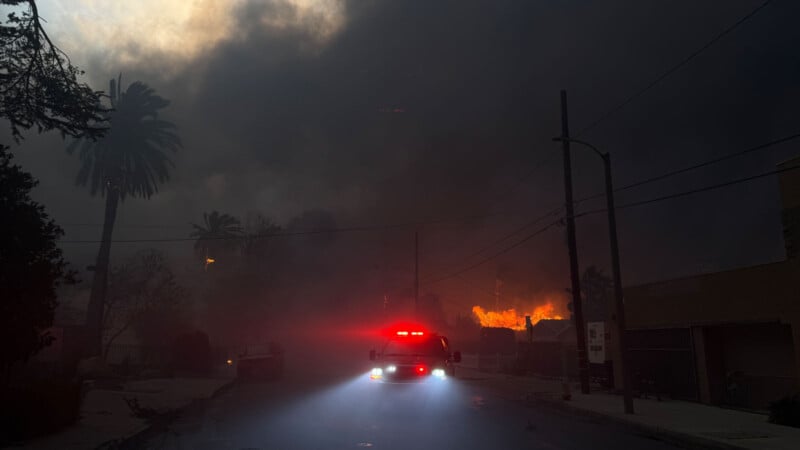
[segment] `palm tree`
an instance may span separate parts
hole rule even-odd
[[[108,113],[109,130],[101,140],[80,140],[72,142],[67,149],[69,155],[78,152],[81,164],[75,184],[88,187],[92,196],[99,194],[106,197],[105,213],[101,243],[94,270],[94,276],[89,304],[87,310],[87,324],[90,334],[88,346],[89,356],[100,355],[102,343],[102,319],[107,287],[111,240],[118,204],[128,196],[147,198],[158,192],[158,184],[166,182],[174,165],[169,154],[177,151],[181,146],[181,140],[175,132],[175,125],[158,117],[159,111],[169,105],[169,101],[157,95],[155,91],[142,82],[133,82],[123,93],[120,80],[110,80],[110,93],[111,109]]]
[[[220,214],[217,210],[212,212],[203,214],[203,225],[191,224],[194,230],[190,233],[190,237],[196,238],[194,249],[201,257],[206,258],[212,256],[217,257],[219,253],[232,250],[236,247],[243,231],[240,220],[228,214]]]
[[[240,246],[241,250],[242,256],[247,259],[248,265],[254,265],[263,264],[266,257],[272,246],[269,241],[269,237],[281,231],[281,227],[260,213],[249,213],[245,219],[245,225],[243,231],[243,238]]]

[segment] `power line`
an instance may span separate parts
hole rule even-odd
[[[467,261],[483,253],[487,250],[532,226],[544,219],[560,211],[564,207],[560,207],[550,211],[543,215],[531,221],[498,239],[486,246],[475,252],[460,258],[461,261]],[[496,196],[490,203],[494,203],[511,194],[515,191],[529,178],[538,171],[553,161],[558,154],[554,154],[536,163],[532,169],[522,177],[518,179],[516,184],[509,189]]]
[[[518,188],[522,186],[524,182],[538,171],[553,161],[556,155],[551,155],[535,164],[533,168],[519,179],[512,187],[495,196],[489,203],[493,204],[514,193]],[[560,211],[564,207],[560,207],[550,211],[508,234],[494,241],[488,246],[484,247],[477,251],[465,257],[461,258],[463,262],[481,254],[487,250],[517,234],[544,219]],[[423,280],[420,284],[427,284]]]
[[[485,294],[495,300],[497,294],[485,288],[479,286],[473,283],[463,276],[464,275],[459,274],[454,277],[458,279],[468,286]]]
[[[623,209],[640,206],[661,201],[677,198],[694,194],[713,190],[755,180],[765,177],[793,170],[800,169],[800,166],[794,166],[770,171],[759,174],[712,185],[662,196],[650,199],[633,202],[617,206],[616,209]],[[574,217],[576,218],[608,211],[605,208],[587,211],[578,214]]]
[[[769,4],[773,0],[767,0],[733,24],[722,31],[705,44],[690,54],[685,58],[675,65],[671,67],[645,86],[632,94],[619,104],[606,112],[577,133],[576,136],[581,136],[595,127],[599,124],[619,111],[639,97],[654,87],[662,81],[686,65],[706,50],[754,16]]]
[[[564,208],[562,206],[549,211],[545,214],[538,217],[511,232],[506,234],[487,245],[474,252],[459,258],[459,261],[464,262],[482,254],[488,250],[518,234],[530,227],[540,222],[545,219],[558,213]]]
[[[625,209],[671,199],[708,191],[742,183],[777,174],[793,170],[800,169],[800,166],[792,166],[730,181],[700,188],[690,190],[621,205],[616,209]],[[486,263],[507,252],[521,245],[537,235],[542,233],[553,226],[562,222],[562,218],[551,223],[509,246],[478,262],[449,274],[438,278],[421,281],[421,284],[433,284],[450,278],[457,277],[466,272]],[[598,209],[585,212],[575,215],[575,218],[608,211],[606,209]]]
[[[772,175],[797,169],[800,169],[800,166],[793,166],[767,172],[722,183],[663,196],[658,197],[651,199],[634,202],[617,206],[617,209],[624,209],[690,195],[750,181]],[[510,246],[476,263],[454,272],[448,275],[432,279],[422,281],[421,284],[430,284],[439,282],[449,278],[456,277],[485,263],[519,246],[553,226],[560,223],[564,219],[559,219],[549,224]],[[608,211],[604,208],[584,212],[576,215],[575,218]]]
[[[614,192],[623,191],[661,180],[693,170],[711,165],[741,156],[751,153],[769,148],[773,146],[800,138],[800,133],[796,133],[783,137],[752,147],[743,150],[679,169],[668,172],[625,185],[614,189]],[[574,201],[576,205],[583,202],[605,196],[605,193],[599,193]]]
[[[191,224],[183,225],[157,224],[147,225],[142,224],[136,225],[126,225],[120,224],[113,227],[116,228],[131,228],[154,229],[162,229],[171,228],[175,229],[179,228],[184,229],[190,228]],[[104,225],[101,223],[59,223],[58,225],[62,227],[101,227]]]
[[[558,213],[565,208],[561,207],[558,207],[535,219],[497,239],[490,244],[460,259],[468,260],[483,253],[498,244],[520,233],[526,229],[540,222],[545,219]]]
[[[522,186],[527,179],[534,175],[538,171],[553,161],[556,156],[551,156],[536,163],[533,169],[518,179],[512,187],[494,197],[489,203],[495,203],[511,194]],[[140,228],[145,229],[150,228],[155,229],[178,228],[187,228],[193,224],[189,223],[186,225],[169,224],[157,225],[146,224],[124,225],[115,225],[115,228]],[[101,227],[105,224],[99,223],[60,223],[59,226],[64,227]],[[475,219],[492,217],[502,215],[507,215],[516,214],[516,212],[493,212],[484,215],[468,216],[467,219]],[[457,218],[455,219],[444,219],[425,222],[413,223],[419,225],[442,223],[450,221],[455,222],[461,222],[465,218]]]
[[[550,223],[511,245],[473,264],[449,274],[434,279],[424,280],[419,283],[424,284],[430,284],[437,283],[444,280],[458,276],[466,272],[482,265],[508,252],[547,230],[553,226],[561,223],[563,219],[559,219]]]
[[[453,218],[440,219],[425,221],[417,221],[384,225],[371,225],[313,230],[295,231],[249,235],[241,235],[225,237],[211,237],[201,239],[206,241],[221,240],[238,240],[256,238],[266,238],[321,234],[349,232],[377,231],[399,229],[424,225],[431,225],[445,223],[460,222],[464,222],[498,216],[518,214],[519,213],[510,211]],[[197,241],[198,237],[186,237],[184,238],[163,238],[141,239],[119,239],[110,241],[113,243],[144,243]],[[101,240],[60,240],[59,243],[70,244],[92,244],[101,243]]]
[[[511,194],[515,191],[530,177],[543,167],[552,162],[558,154],[554,154],[549,157],[542,160],[534,166],[534,168],[517,180],[516,184],[510,188],[496,196],[494,198],[490,203],[494,203]],[[552,214],[557,212],[562,208],[558,208],[549,212],[543,216],[532,221],[495,241],[488,246],[464,257],[460,260],[468,260],[483,253],[485,251],[497,244],[519,233],[525,229],[537,223]],[[459,246],[463,246],[466,240],[462,240]]]

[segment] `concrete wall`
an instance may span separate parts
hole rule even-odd
[[[779,176],[787,257],[786,261],[629,287],[624,288],[627,327],[631,329],[686,328],[691,331],[693,352],[697,361],[698,395],[702,402],[713,402],[719,399],[719,371],[739,367],[755,375],[759,370],[766,370],[768,377],[795,377],[796,385],[800,385],[800,257],[800,169],[783,171]],[[800,166],[800,156],[777,166],[782,169]]]
[[[710,402],[759,409],[766,409],[770,403],[787,394],[796,392],[799,385],[794,360],[791,329],[787,324],[771,323],[711,326],[704,328],[706,360],[698,360],[698,366],[706,366],[710,391]]]
[[[697,359],[698,393],[702,402],[719,403],[724,400],[724,378],[727,372],[741,370],[752,380],[759,378],[771,380],[759,395],[766,397],[770,395],[769,384],[782,383],[786,386],[800,386],[800,260],[790,260],[782,262],[625,288],[625,303],[628,329],[651,329],[685,327],[692,331],[694,351]],[[761,407],[764,401],[755,401]]]
[[[627,323],[629,328],[652,328],[740,322],[768,322],[777,321],[789,323],[800,320],[800,264],[796,261],[787,261],[746,268],[630,287],[626,287],[624,291]]]

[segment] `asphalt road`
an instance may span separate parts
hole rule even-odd
[[[674,449],[668,444],[633,434],[629,430],[530,406],[506,393],[502,394],[485,379],[460,377],[439,380],[431,379],[432,383],[404,385],[382,385],[369,380],[367,370],[341,369],[335,375],[329,370],[288,369],[284,379],[276,382],[240,384],[210,401],[203,407],[192,409],[170,425],[168,430],[135,447],[153,449],[409,449],[628,449]]]

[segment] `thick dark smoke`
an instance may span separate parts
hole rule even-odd
[[[753,9],[760,1],[712,1],[535,2],[454,0],[450,1],[354,1],[345,3],[346,25],[328,40],[320,40],[315,18],[287,27],[264,26],[264,19],[297,14],[287,3],[252,0],[235,14],[237,35],[177,70],[160,56],[127,66],[99,57],[86,69],[97,80],[123,73],[123,80],[148,82],[173,103],[167,117],[178,124],[186,149],[178,156],[175,177],[152,201],[128,201],[121,209],[117,238],[184,237],[203,212],[215,209],[242,217],[254,210],[285,226],[308,210],[328,211],[337,227],[405,222],[503,211],[511,214],[479,220],[419,227],[421,276],[424,280],[469,265],[462,258],[564,201],[559,149],[550,139],[560,133],[559,89],[568,89],[573,134]],[[798,131],[799,68],[795,54],[800,31],[792,22],[800,7],[790,2],[776,2],[646,94],[581,137],[612,153],[617,186]],[[619,214],[624,280],[634,283],[782,258],[778,187],[771,178],[719,191],[624,211]],[[413,227],[403,229],[330,235],[331,242],[304,241],[302,253],[308,264],[294,262],[291,278],[301,287],[281,291],[291,303],[310,298],[309,305],[371,304],[379,310],[385,291],[408,302],[414,267]],[[467,312],[473,303],[491,304],[497,261],[529,274],[527,283],[545,292],[564,292],[568,270],[562,227],[555,227],[508,254],[465,275],[478,290],[458,278],[423,286],[423,291],[439,294],[448,312]],[[66,157],[57,137],[30,138],[16,153],[42,182],[39,197],[67,229],[69,239],[98,239],[100,228],[76,224],[101,222],[102,202],[71,186],[78,162]],[[795,153],[797,145],[787,145],[619,195],[618,203],[648,198],[768,170]],[[603,214],[578,220],[581,265],[608,266],[607,232]],[[576,197],[602,191],[602,163],[585,149],[574,148]],[[73,245],[66,250],[80,264],[88,263],[96,250],[94,245]],[[178,259],[191,257],[190,243],[160,244]],[[541,161],[549,161],[517,189],[502,196]],[[126,253],[137,245],[115,246],[114,255]],[[602,206],[602,199],[581,205],[584,210]],[[167,225],[175,228],[132,228],[137,225]],[[497,246],[509,246],[525,234]]]

